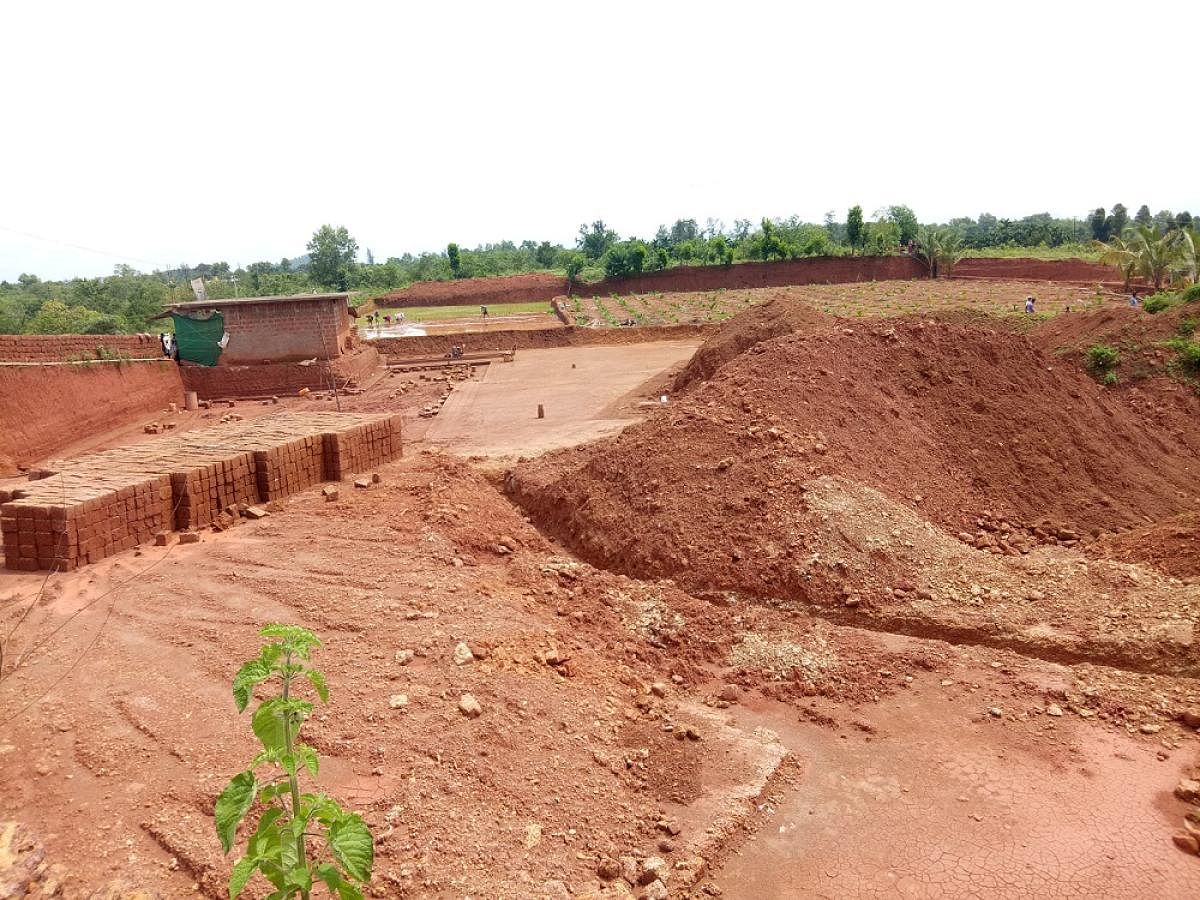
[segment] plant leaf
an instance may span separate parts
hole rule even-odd
[[[301,744],[296,747],[295,755],[300,758],[311,776],[317,778],[319,771],[319,759],[315,750],[310,746]]]
[[[230,877],[229,888],[229,894],[230,900],[236,900],[257,867],[258,863],[257,859],[247,856],[240,859],[234,866]]]
[[[254,686],[270,677],[271,671],[270,666],[261,658],[246,662],[235,676],[232,685],[232,690],[236,705],[239,713],[244,711],[250,700]]]
[[[286,749],[285,724],[286,704],[281,698],[272,698],[262,703],[253,715],[251,724],[254,732],[267,751],[275,751],[282,752]]]
[[[214,816],[216,830],[225,853],[229,852],[238,826],[252,805],[254,800],[257,786],[253,771],[244,771],[233,777],[216,801]]]
[[[316,872],[318,878],[325,883],[328,888],[337,894],[339,900],[363,900],[363,895],[353,884],[343,879],[339,870],[333,864],[325,863],[318,866]]]
[[[330,851],[348,875],[359,881],[366,882],[370,879],[374,853],[373,836],[360,815],[351,813],[344,816],[335,822],[329,829],[328,840]]]
[[[328,702],[328,691],[323,674],[318,670],[310,668],[304,672],[305,677],[310,681],[319,697],[323,703]]]

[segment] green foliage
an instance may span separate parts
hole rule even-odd
[[[916,216],[912,209],[903,205],[893,205],[888,208],[888,217],[898,228],[898,243],[902,246],[907,246],[910,241],[915,241],[920,227]]]
[[[604,268],[605,276],[611,278],[621,278],[641,273],[644,269],[649,250],[643,242],[635,240],[612,244],[604,255]]]
[[[1116,386],[1119,382],[1119,377],[1116,371],[1108,370],[1104,375],[1102,380],[1105,385],[1110,386]]]
[[[569,283],[573,285],[579,282],[580,275],[587,262],[586,258],[582,253],[576,252],[568,253],[564,262],[564,270]]]
[[[929,270],[931,278],[936,278],[939,274],[948,275],[954,266],[963,257],[963,245],[961,237],[954,228],[923,228],[919,232],[915,242],[915,253],[926,265]]]
[[[1200,342],[1193,341],[1186,342],[1179,350],[1179,361],[1181,365],[1192,372],[1200,373]]]
[[[1177,327],[1177,334],[1185,338],[1190,337],[1196,332],[1198,321],[1192,318],[1187,318],[1180,321]]]
[[[1181,303],[1188,303],[1200,301],[1200,284],[1193,284],[1180,293],[1179,298]]]
[[[308,663],[320,642],[312,632],[295,625],[268,625],[259,633],[270,641],[261,648],[259,656],[244,663],[232,681],[232,693],[239,713],[247,710],[257,686],[278,678],[282,692],[263,700],[251,716],[251,727],[263,748],[246,769],[234,775],[215,802],[215,828],[224,852],[228,854],[234,845],[238,828],[258,802],[261,812],[253,834],[248,839],[245,853],[234,865],[229,884],[230,900],[239,897],[256,870],[277,889],[268,896],[277,900],[298,897],[307,900],[315,883],[321,882],[339,900],[362,900],[359,886],[370,880],[374,856],[373,836],[360,815],[343,810],[337,802],[323,793],[300,793],[299,783],[302,770],[314,779],[320,770],[316,750],[300,742],[300,730],[313,708],[313,704],[294,695],[298,680],[306,680],[322,703],[329,699],[324,676]],[[270,774],[263,778],[257,771],[265,767]],[[321,839],[315,849],[310,840],[314,836]]]
[[[343,291],[349,289],[350,273],[353,268],[358,245],[344,226],[335,228],[329,225],[322,225],[313,235],[307,246],[309,257],[309,275],[318,286]]]
[[[603,220],[595,220],[589,228],[586,224],[580,226],[577,246],[588,260],[600,260],[618,240],[617,234],[606,226]]]
[[[458,279],[462,277],[462,265],[460,251],[457,244],[452,242],[447,245],[447,257],[452,277]]]
[[[1120,354],[1117,348],[1106,344],[1097,343],[1091,346],[1086,353],[1089,365],[1094,371],[1106,371],[1118,365],[1120,361]]]
[[[860,249],[864,245],[866,238],[866,232],[863,217],[863,212],[860,205],[856,205],[849,209],[846,225],[846,239],[852,250]]]
[[[1144,309],[1147,313],[1155,314],[1166,310],[1176,304],[1176,295],[1168,292],[1159,292],[1145,298],[1142,305]]]

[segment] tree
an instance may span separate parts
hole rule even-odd
[[[568,252],[563,265],[569,285],[573,286],[579,282],[580,273],[586,264],[586,258],[582,253],[576,252]]]
[[[774,223],[766,218],[762,218],[760,227],[760,231],[751,237],[748,243],[747,254],[752,259],[768,260],[774,258],[786,258],[790,255],[788,245],[779,234]]]
[[[1132,243],[1121,237],[1115,237],[1108,243],[1095,242],[1094,246],[1100,251],[1099,262],[1106,265],[1111,265],[1119,269],[1122,273],[1125,289],[1129,290],[1132,279],[1137,267],[1137,258]]]
[[[733,258],[733,249],[723,234],[718,234],[708,243],[707,248],[708,260],[713,263],[724,266],[728,266],[732,264]]]
[[[549,268],[553,266],[556,256],[558,252],[558,248],[553,245],[548,241],[542,241],[536,248],[533,255],[536,263],[543,268]]]
[[[1153,219],[1150,211],[1148,205],[1143,204],[1138,210],[1134,217],[1134,223],[1138,225],[1148,226],[1152,224]]]
[[[1200,283],[1200,234],[1192,224],[1179,229],[1177,243],[1179,259],[1179,269],[1182,275],[1193,284]]]
[[[1122,203],[1117,203],[1112,208],[1110,217],[1108,221],[1110,235],[1116,237],[1123,235],[1129,221],[1129,216],[1126,208]]]
[[[917,218],[912,209],[904,205],[893,205],[888,208],[889,217],[899,228],[899,238],[898,242],[900,246],[906,246],[910,241],[915,240],[919,229]]]
[[[846,232],[847,240],[852,250],[862,247],[865,242],[866,234],[863,218],[863,213],[861,205],[856,205],[849,209],[846,225]]]
[[[694,240],[698,237],[699,231],[697,223],[695,219],[678,219],[673,225],[670,232],[670,244],[677,245],[685,241]]]
[[[605,276],[609,278],[621,278],[641,273],[644,269],[649,250],[646,245],[638,239],[613,244],[604,255],[604,266]]]
[[[1161,289],[1163,282],[1170,270],[1174,259],[1175,243],[1173,235],[1164,233],[1156,226],[1136,226],[1131,233],[1128,246],[1136,258],[1136,272],[1152,282],[1156,290]]]
[[[1096,209],[1089,217],[1088,222],[1094,240],[1102,242],[1107,241],[1110,233],[1110,223],[1105,211],[1102,207]]]
[[[938,229],[925,227],[920,230],[915,241],[916,256],[926,264],[932,278],[937,278],[939,274],[948,275],[956,263],[962,258],[963,252],[962,238],[957,231],[947,228]]]
[[[607,250],[617,242],[619,236],[605,225],[604,220],[596,220],[591,224],[590,228],[586,225],[580,225],[579,235],[577,246],[589,260],[597,260],[604,256]]]
[[[358,247],[357,243],[350,235],[344,226],[334,227],[326,224],[321,226],[313,235],[307,246],[309,257],[309,272],[312,279],[317,285],[342,291],[347,289],[348,275],[353,266]]]
[[[1190,227],[1193,223],[1193,218],[1189,211],[1182,211],[1175,216],[1174,221],[1175,227],[1180,229]]]
[[[456,279],[462,277],[462,265],[459,246],[452,242],[447,245],[447,256],[452,277]]]
[[[375,266],[375,260],[372,251],[367,247],[366,252],[367,261],[366,261],[368,266]]]

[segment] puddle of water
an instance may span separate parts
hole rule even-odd
[[[361,332],[366,339],[398,337],[406,337],[425,336],[427,333],[424,327],[417,325],[403,323],[399,324],[364,327]]]

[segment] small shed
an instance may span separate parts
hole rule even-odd
[[[168,311],[174,322],[179,359],[204,365],[291,362],[311,359],[333,360],[349,349],[351,338],[351,312],[347,292],[197,301],[173,304]]]

